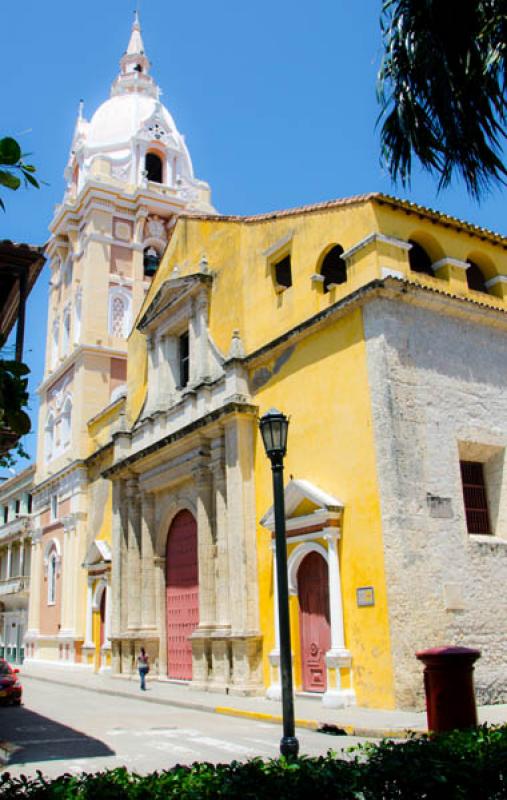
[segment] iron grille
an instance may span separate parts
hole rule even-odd
[[[486,489],[484,478],[483,464],[479,462],[463,461],[460,462],[467,527],[468,533],[477,533],[488,534],[491,532],[488,511]]]

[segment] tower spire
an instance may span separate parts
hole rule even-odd
[[[150,63],[145,53],[138,13],[136,9],[127,49],[120,60],[120,73],[112,87],[111,94],[114,95],[135,92],[155,97],[157,92],[157,86],[149,74]]]
[[[133,55],[137,54],[144,55],[144,45],[142,39],[140,22],[137,8],[134,12],[134,20],[132,26],[131,34],[126,53],[128,55]]]

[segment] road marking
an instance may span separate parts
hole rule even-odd
[[[193,741],[196,743],[218,748],[227,752],[248,755],[255,754],[255,750],[229,741],[218,739],[213,737],[197,736]]]

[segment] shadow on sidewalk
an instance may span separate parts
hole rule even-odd
[[[32,762],[113,756],[115,752],[106,744],[79,731],[22,707],[0,707],[0,739],[7,740],[18,748],[9,759],[9,765]],[[8,770],[8,765],[4,768]]]

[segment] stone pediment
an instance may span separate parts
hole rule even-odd
[[[213,277],[208,273],[202,272],[197,272],[189,275],[172,277],[166,280],[157,291],[151,303],[146,309],[139,322],[137,327],[142,332],[147,332],[160,317],[163,314],[172,310],[175,306],[184,301],[204,287],[210,285]]]
[[[342,501],[326,492],[308,481],[303,479],[293,479],[285,486],[284,493],[285,503],[286,525],[287,530],[302,529],[310,528],[314,526],[322,526],[331,521],[336,525],[341,518],[344,507]],[[259,522],[262,526],[273,532],[275,528],[274,509],[272,505]]]
[[[92,567],[105,562],[111,562],[111,549],[109,544],[105,541],[96,539],[90,545],[87,552],[83,565],[86,568]]]

